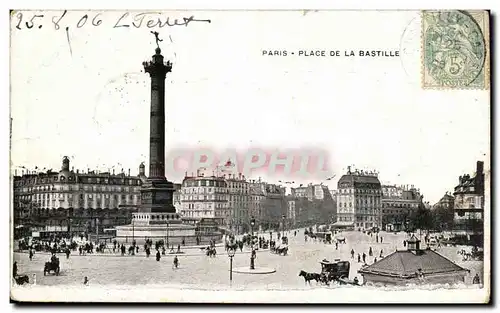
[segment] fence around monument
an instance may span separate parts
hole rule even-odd
[[[218,233],[214,233],[212,234],[207,234],[188,236],[152,236],[144,237],[132,236],[114,237],[118,243],[131,244],[135,240],[137,245],[143,245],[148,238],[154,243],[161,240],[165,243],[170,247],[173,246],[182,245],[180,246],[208,245],[212,240],[218,243],[222,241],[222,234]]]

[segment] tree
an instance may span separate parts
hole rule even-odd
[[[452,230],[453,226],[454,215],[454,211],[452,207],[447,207],[444,205],[437,205],[432,211],[432,217],[434,221],[435,227],[435,229],[439,231],[448,230]]]
[[[425,230],[429,230],[434,228],[433,218],[430,210],[425,208],[422,204],[419,208],[410,215],[410,222],[411,228],[415,229]]]

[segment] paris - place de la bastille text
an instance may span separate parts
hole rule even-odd
[[[357,56],[362,57],[399,57],[399,50],[346,50],[342,51],[338,50],[299,50],[295,51],[281,50],[270,50],[266,49],[261,51],[261,56],[285,56],[316,57],[353,57]]]

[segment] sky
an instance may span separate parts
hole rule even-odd
[[[212,23],[192,22],[187,26],[157,28],[113,27],[124,12],[102,12],[100,26],[92,26],[92,18],[99,12],[71,11],[60,21],[60,30],[55,30],[51,18],[61,16],[60,11],[38,13],[46,16],[39,21],[43,27],[17,30],[18,17],[11,20],[11,100],[12,134],[11,167],[20,171],[20,167],[60,169],[62,156],[69,156],[75,169],[129,169],[137,175],[139,163],[149,159],[149,78],[142,68],[142,62],[151,58],[155,47],[153,29],[160,33],[162,52],[174,65],[166,80],[166,152],[181,148],[194,149],[202,147],[220,150],[258,148],[284,150],[315,146],[329,152],[328,165],[337,178],[329,181],[315,177],[280,177],[257,174],[270,181],[293,180],[295,184],[324,181],[332,190],[348,165],[378,171],[382,183],[415,185],[424,195],[424,200],[433,203],[458,183],[458,176],[475,171],[476,160],[483,160],[489,170],[490,116],[489,90],[425,90],[421,88],[420,19],[418,11],[327,12],[277,11],[224,11],[163,12],[162,17],[210,19]],[[340,50],[341,57],[262,56],[262,50],[326,50]],[[344,50],[399,50],[400,57],[344,57]],[[85,13],[90,17],[83,27],[77,28],[76,24]],[[34,12],[23,12],[23,22],[30,19]],[[180,181],[183,175],[171,175],[169,180]],[[134,12],[121,23],[131,23]]]

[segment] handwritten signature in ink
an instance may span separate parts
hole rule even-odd
[[[68,20],[67,15],[68,11],[66,10],[60,15],[49,16],[42,14],[35,14],[29,15],[26,13],[20,12],[16,14],[17,22],[15,28],[19,30],[26,29],[41,29],[47,22],[47,18],[49,18],[55,30],[59,30],[62,26],[66,26],[66,32],[72,25],[78,28],[88,27],[90,26],[97,27],[103,25],[103,18],[101,13],[91,14],[84,14],[77,19],[77,22]],[[132,27],[137,28],[146,27],[151,28],[160,27],[187,26],[194,22],[200,22],[211,23],[211,19],[197,19],[193,16],[172,19],[171,17],[164,17],[162,13],[158,12],[144,12],[131,15],[129,12],[125,12],[115,21],[113,28],[123,28]]]

